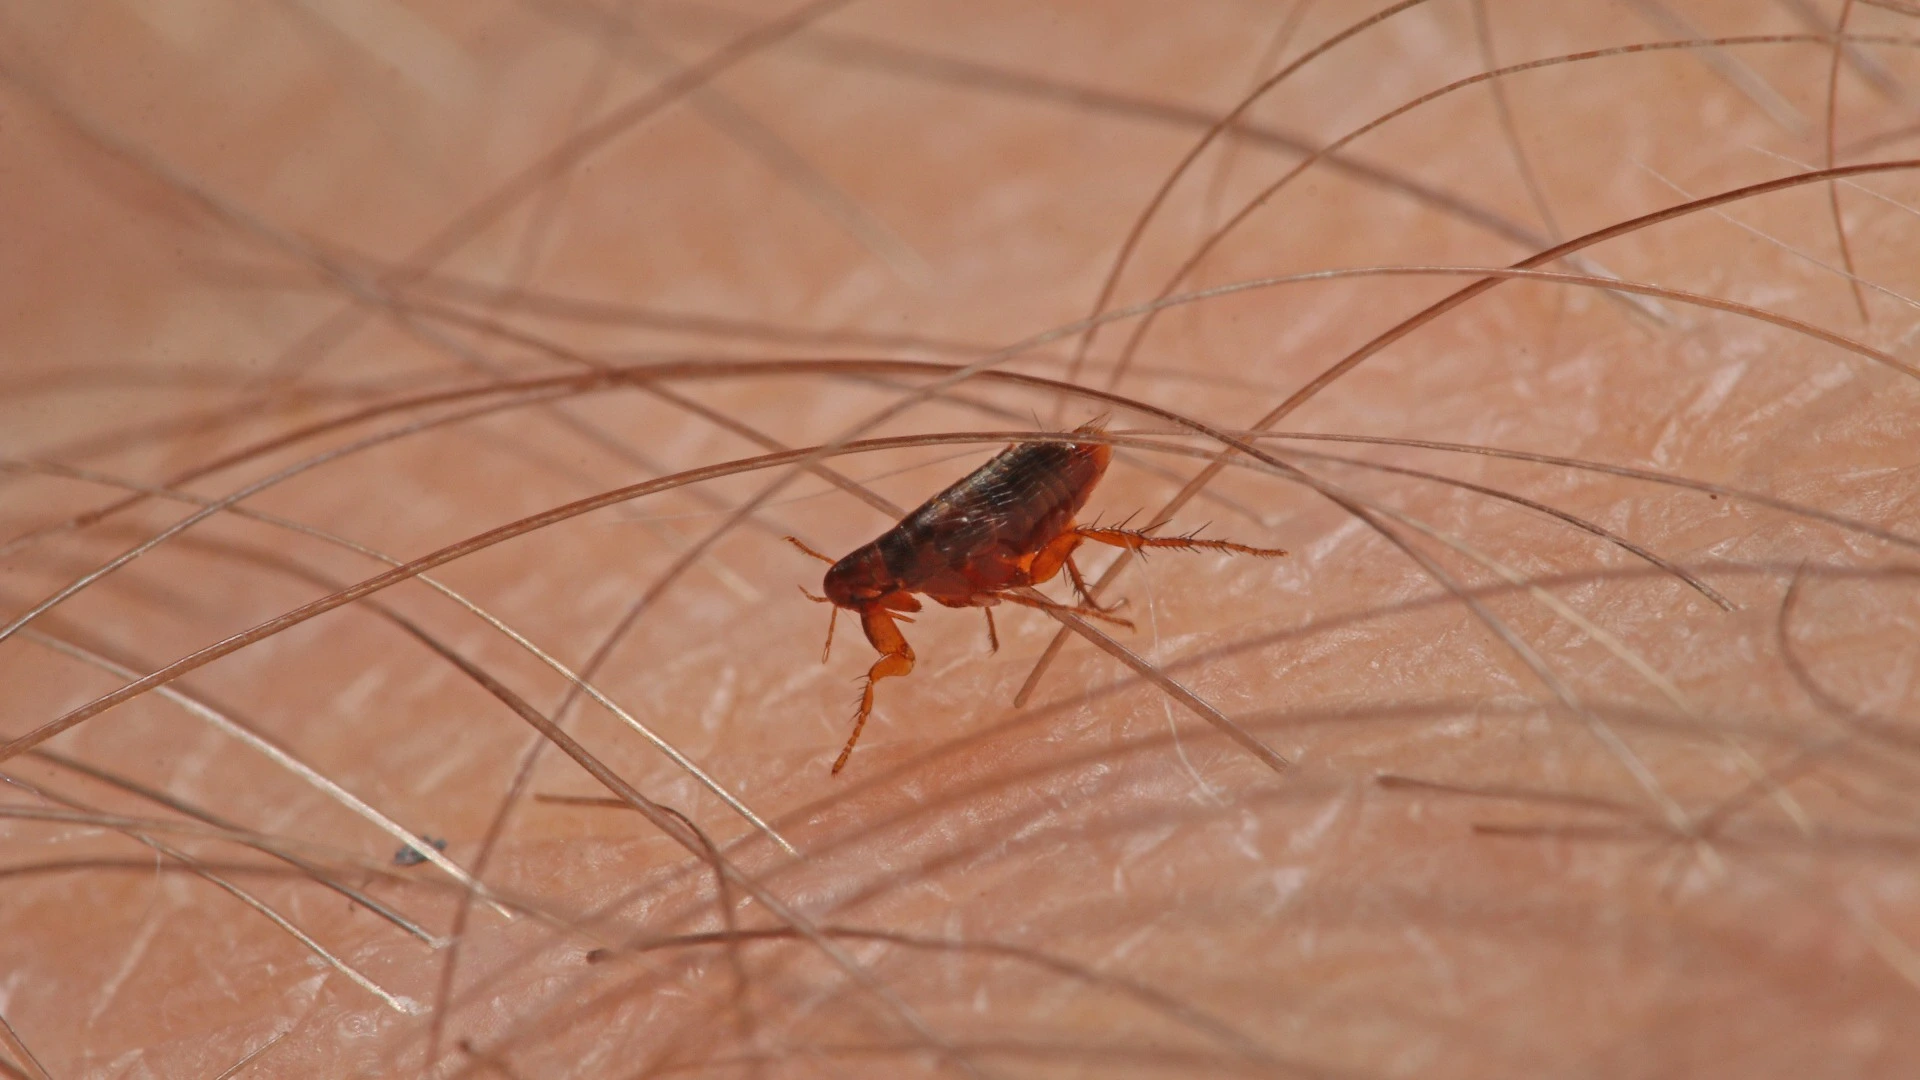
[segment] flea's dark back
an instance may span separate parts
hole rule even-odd
[[[1070,525],[1108,466],[1112,449],[1104,443],[1047,443],[1015,444],[919,507],[874,543],[889,570],[908,590],[938,593],[948,578],[963,573],[977,586],[996,584],[977,580],[980,571],[1000,560],[982,558],[996,554],[1011,558],[1033,554]]]

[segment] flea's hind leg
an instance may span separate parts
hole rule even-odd
[[[1285,556],[1289,552],[1275,548],[1259,548],[1222,540],[1201,539],[1193,534],[1162,537],[1150,535],[1150,531],[1115,527],[1095,527],[1091,528],[1077,528],[1068,535],[1140,553],[1148,549],[1169,549],[1189,551],[1216,551],[1244,554],[1267,558]]]
[[[1092,594],[1074,560],[1069,555],[1065,563],[1074,592],[1084,606],[1096,611],[1111,612],[1125,606],[1126,602],[1124,598],[1110,605],[1100,605]]]
[[[993,613],[991,607],[981,607],[986,619],[991,652],[997,654],[999,643]]]
[[[1027,584],[1034,585],[1043,584],[1056,576],[1063,565],[1069,565],[1072,553],[1083,540],[1076,528],[1069,527],[1044,545],[1036,552],[1027,566]]]
[[[1052,579],[1064,565],[1068,573],[1074,592],[1086,609],[1097,612],[1108,612],[1115,608],[1100,606],[1088,590],[1084,579],[1072,557],[1073,551],[1084,541],[1079,529],[1070,528],[1049,542],[1034,556],[1028,568],[1029,583],[1040,584]]]
[[[874,705],[874,684],[882,678],[909,674],[914,666],[915,655],[895,622],[892,613],[876,604],[862,612],[862,625],[868,639],[882,655],[870,668],[864,683],[861,702],[850,738],[834,763],[831,772],[836,775],[844,768],[860,736]]]

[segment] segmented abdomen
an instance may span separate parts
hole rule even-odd
[[[1111,455],[1106,444],[1021,443],[1007,449],[909,514],[900,524],[874,542],[891,574],[912,592],[928,580],[957,573],[978,579],[966,572],[1034,553],[1069,526],[1104,472]]]

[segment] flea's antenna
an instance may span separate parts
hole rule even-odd
[[[804,553],[831,565],[835,560],[815,550],[794,536],[789,535],[782,538],[792,544]]]

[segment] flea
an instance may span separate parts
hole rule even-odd
[[[992,607],[1005,602],[1132,626],[1093,602],[1072,553],[1087,540],[1137,552],[1146,549],[1209,550],[1276,558],[1288,552],[1193,536],[1154,536],[1152,530],[1078,525],[1075,518],[1111,462],[1111,446],[1103,442],[1046,442],[1016,443],[926,502],[876,539],[835,562],[793,537],[785,538],[807,554],[832,564],[823,581],[824,595],[808,598],[857,613],[866,637],[881,655],[866,674],[851,736],[831,768],[836,775],[845,767],[873,707],[876,682],[911,672],[916,656],[896,623],[923,607],[916,593],[950,608],[979,607],[986,613],[990,645],[998,650]],[[1015,591],[1052,580],[1064,566],[1081,605],[1063,605]],[[1102,429],[1094,420],[1073,433],[1099,434]],[[833,627],[831,619],[826,647],[831,648]]]

